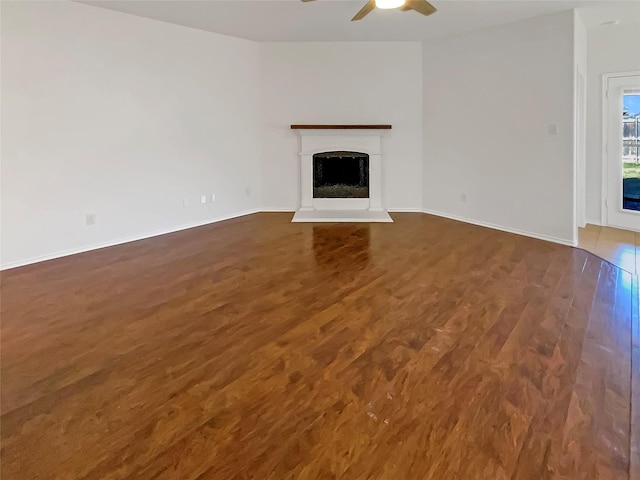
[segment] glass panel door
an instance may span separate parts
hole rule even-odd
[[[622,191],[623,197],[623,209],[627,210],[640,211],[640,94],[623,94],[623,147],[622,151],[623,185]]]
[[[606,118],[606,181],[605,202],[606,224],[612,226],[625,229],[640,231],[640,125],[640,75],[632,74],[618,76],[612,75],[607,78],[606,109],[607,113]]]

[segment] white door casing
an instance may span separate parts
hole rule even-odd
[[[632,230],[640,231],[640,212],[623,209],[622,182],[622,94],[640,92],[640,72],[630,72],[617,74],[604,74],[603,79],[603,202],[602,208],[603,216],[602,221],[603,225]]]

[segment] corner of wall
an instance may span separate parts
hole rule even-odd
[[[543,237],[566,244],[574,244],[576,235],[575,209],[573,115],[574,90],[573,35],[574,12],[567,11],[529,19],[423,43],[423,209],[450,217]],[[469,120],[478,119],[458,136],[466,112],[479,112],[479,117],[471,115]],[[514,120],[527,112],[526,132]],[[541,187],[546,194],[540,197]],[[520,171],[528,174],[516,175]]]

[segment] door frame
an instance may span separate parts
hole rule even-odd
[[[576,66],[575,104],[574,111],[574,128],[575,184],[576,224],[578,228],[583,228],[587,225],[586,212],[586,193],[587,145],[587,137],[586,133],[587,125],[587,82],[586,73],[582,71],[580,67]],[[578,238],[578,230],[576,230],[576,238]]]
[[[606,73],[602,75],[602,83],[601,87],[602,93],[602,131],[601,156],[601,225],[608,226],[608,204],[607,204],[609,192],[609,162],[610,160],[608,151],[609,131],[609,109],[608,88],[609,80],[615,78],[620,78],[634,76],[640,76],[640,70],[630,71],[611,73]]]

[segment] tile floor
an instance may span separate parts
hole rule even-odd
[[[609,227],[604,227],[593,225],[589,225],[579,229],[579,247],[597,255],[615,265],[629,272],[637,275],[640,274],[640,232],[635,232]]]

